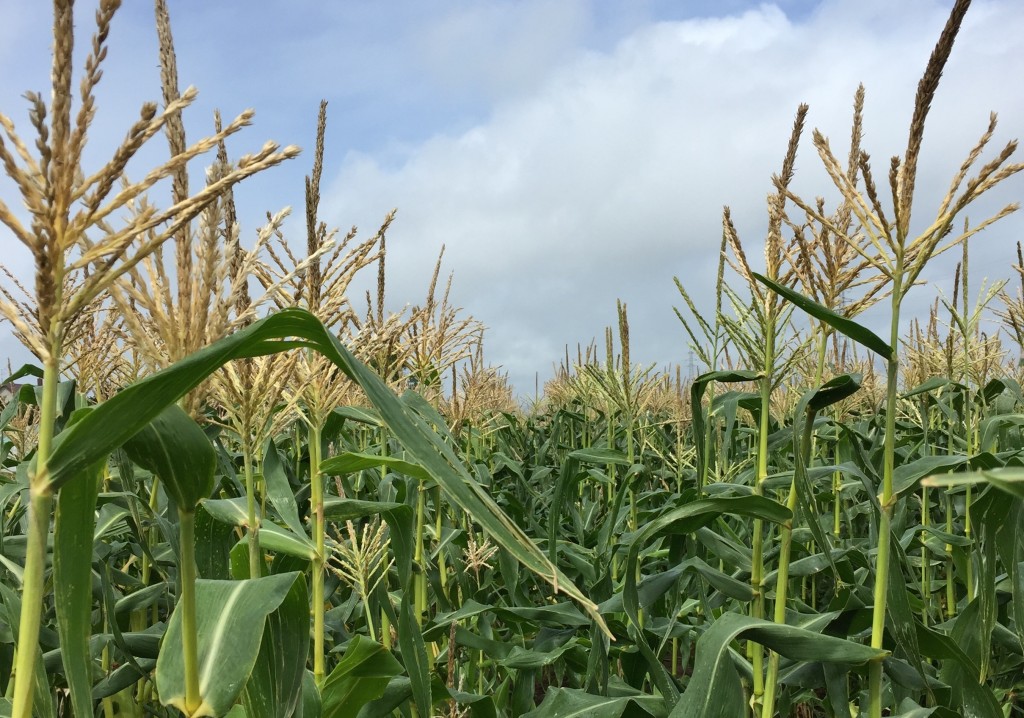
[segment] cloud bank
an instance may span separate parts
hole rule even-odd
[[[879,168],[904,148],[916,84],[948,13],[950,2],[934,0],[787,0],[776,3],[690,3],[650,2],[608,5],[594,0],[454,2],[443,5],[267,1],[239,11],[234,5],[171,5],[183,85],[199,85],[202,99],[188,116],[190,138],[206,133],[214,106],[231,115],[250,105],[257,108],[257,127],[245,132],[231,151],[250,151],[268,137],[311,146],[319,98],[330,100],[322,209],[328,224],[371,231],[392,206],[400,211],[389,235],[389,300],[392,310],[422,299],[442,244],[456,303],[487,325],[486,356],[506,369],[522,394],[532,393],[536,373],[542,382],[568,347],[589,343],[615,321],[616,298],[629,305],[634,362],[688,364],[686,339],[671,309],[680,302],[671,278],[677,275],[702,306],[710,309],[723,205],[729,205],[749,257],[758,258],[766,225],[765,198],[781,162],[796,106],[810,103],[809,125],[829,135],[838,153],[847,145],[853,93],[862,81],[867,89],[864,145]],[[1016,0],[979,0],[969,12],[929,118],[915,209],[923,227],[944,193],[949,180],[986,125],[990,109],[1000,112],[999,146],[1024,128],[1024,96],[1012,89],[1024,72],[1024,17]],[[121,119],[96,125],[96,158],[117,142],[142,100],[160,96],[151,11],[130,5],[117,18],[99,115]],[[0,110],[23,118],[18,93],[47,85],[45,46],[25,39],[46,37],[45,7],[19,13],[5,4],[4,16],[16,19],[0,28]],[[247,182],[240,192],[240,217],[251,233],[265,210],[300,204],[310,156]],[[1006,278],[1024,222],[1015,216],[976,240],[971,275]],[[805,196],[828,195],[828,184],[807,134],[798,158],[795,189]],[[970,214],[975,220],[1024,194],[1019,180]],[[935,288],[921,288],[911,295],[910,311],[925,311]],[[945,260],[927,277],[948,290],[953,265]],[[10,338],[3,338],[0,354],[16,354]],[[78,25],[89,27],[82,8]]]

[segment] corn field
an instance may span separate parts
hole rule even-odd
[[[974,201],[1024,168],[991,116],[931,216],[913,215],[917,167],[929,110],[970,1],[957,0],[918,85],[906,149],[879,176],[864,145],[865,89],[854,92],[849,145],[840,150],[819,130],[804,137],[808,107],[799,106],[768,201],[763,263],[752,261],[725,207],[714,308],[703,312],[679,278],[679,327],[708,371],[694,377],[631,362],[628,307],[621,302],[602,342],[570,352],[530,407],[520,405],[506,375],[484,359],[484,325],[452,303],[440,253],[421,304],[387,311],[387,236],[395,211],[369,233],[328,228],[319,214],[328,103],[319,106],[310,174],[305,181],[305,238],[289,236],[286,211],[268,214],[247,247],[233,198],[238,182],[298,157],[298,148],[271,143],[232,159],[224,141],[252,124],[252,112],[213,121],[214,134],[188,141],[183,118],[196,90],[180,90],[167,1],[155,0],[163,104],[146,104],[108,161],[97,169],[82,163],[117,0],[100,0],[81,68],[75,67],[72,2],[54,0],[52,99],[29,92],[26,126],[0,113],[0,161],[18,196],[0,197],[0,223],[35,265],[31,280],[4,269],[0,316],[36,361],[7,373],[0,412],[0,716],[310,718],[467,716],[725,718],[819,717],[990,718],[1024,715],[1024,502],[1024,255],[990,237],[1015,203],[973,223],[966,217]],[[926,318],[900,312],[928,264],[947,250],[959,257],[951,296],[937,295]],[[969,248],[981,244],[1015,262],[1012,277],[979,287],[969,281]],[[798,150],[821,159],[835,206],[792,190]],[[125,170],[144,146],[167,141],[169,159],[132,179]],[[877,334],[857,317],[888,307],[888,333]],[[376,295],[350,296],[355,276],[376,276]],[[207,166],[203,186],[190,185],[190,167]]]

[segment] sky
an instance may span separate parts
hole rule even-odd
[[[881,177],[890,156],[903,153],[916,84],[952,5],[951,0],[722,0],[453,0],[212,2],[169,0],[181,84],[197,86],[200,99],[183,115],[191,140],[209,133],[215,107],[228,116],[254,107],[255,123],[230,141],[231,155],[258,149],[266,139],[304,147],[301,157],[246,181],[236,193],[244,242],[250,242],[267,211],[295,208],[286,232],[302,246],[303,177],[310,172],[319,100],[329,101],[321,213],[330,228],[356,226],[369,237],[389,210],[399,210],[388,236],[388,310],[423,301],[436,257],[444,244],[444,273],[453,272],[452,301],[486,325],[485,358],[505,370],[521,395],[531,395],[569,348],[588,344],[616,321],[616,299],[628,304],[633,363],[691,366],[686,337],[672,310],[683,305],[672,279],[677,276],[703,309],[711,311],[723,205],[729,206],[751,263],[760,265],[772,174],[779,170],[797,105],[809,103],[808,129],[799,152],[793,189],[805,197],[832,196],[808,131],[818,127],[841,154],[848,145],[852,99],[859,82],[867,86],[864,145]],[[1018,0],[976,0],[967,16],[928,120],[915,203],[915,226],[926,227],[958,166],[997,110],[1001,124],[992,145],[1000,147],[1024,129],[1024,17]],[[114,19],[86,168],[104,163],[144,101],[161,98],[152,4],[129,1]],[[50,15],[47,3],[0,0],[0,111],[27,127],[25,90],[49,91]],[[1009,278],[1024,217],[1016,215],[985,232],[971,247],[971,280]],[[924,315],[939,290],[950,295],[954,257],[938,259],[908,299],[906,316]],[[1024,178],[1014,178],[968,215],[975,220],[1024,195]],[[17,276],[29,276],[29,261],[14,238],[0,227],[3,261]],[[94,4],[76,3],[77,55],[88,49]],[[16,366],[27,356],[0,325],[0,354]],[[353,289],[355,305],[376,279],[371,268]],[[9,183],[0,182],[1,195],[17,205]],[[153,164],[167,147],[153,142]],[[884,322],[877,312],[865,321]]]

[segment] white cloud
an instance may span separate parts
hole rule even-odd
[[[533,371],[546,372],[567,343],[587,342],[613,321],[616,296],[629,302],[636,356],[661,363],[685,360],[685,342],[670,307],[678,301],[671,279],[676,273],[698,298],[710,296],[723,204],[731,204],[742,236],[755,256],[765,223],[764,199],[783,152],[797,103],[811,104],[810,123],[831,136],[837,153],[846,152],[853,91],[861,80],[867,85],[866,146],[883,178],[890,155],[901,153],[917,80],[946,17],[946,9],[937,2],[870,3],[830,0],[802,22],[790,21],[775,5],[765,5],[733,17],[654,23],[638,29],[606,54],[585,50],[557,65],[533,94],[498,101],[487,120],[462,133],[437,135],[380,163],[369,155],[347,157],[326,195],[332,216],[342,223],[357,216],[366,226],[388,206],[400,207],[389,245],[392,294],[415,300],[437,247],[447,244],[446,265],[454,269],[457,301],[489,326],[488,357],[505,365],[524,392],[532,387]],[[1012,2],[981,4],[963,31],[928,125],[918,210],[932,212],[954,170],[984,127],[989,106],[1003,109],[1005,142],[1024,121],[1024,102],[1006,84],[1024,68],[1024,54],[1018,40],[1024,21]],[[798,161],[797,186],[810,197],[828,189],[807,134]],[[1001,228],[998,267],[1012,260],[1011,223]],[[476,70],[490,72],[490,59],[482,58]],[[507,46],[497,57],[508,63]]]
[[[371,231],[392,206],[400,209],[389,238],[389,296],[394,307],[421,300],[441,244],[447,245],[445,269],[455,271],[454,299],[488,326],[487,356],[508,369],[522,392],[532,393],[534,371],[546,374],[568,344],[587,343],[613,321],[617,296],[629,304],[636,360],[686,363],[685,337],[672,313],[675,274],[710,308],[722,206],[729,203],[750,255],[757,256],[766,221],[763,203],[784,151],[797,103],[811,103],[809,123],[829,135],[838,154],[845,152],[853,92],[861,80],[867,85],[866,144],[879,177],[904,146],[916,83],[948,12],[948,1],[832,0],[752,4],[729,16],[673,20],[617,10],[593,0],[499,2],[438,6],[338,3],[256,4],[245,11],[172,4],[182,83],[200,86],[201,103],[188,117],[190,138],[199,138],[215,105],[231,114],[253,104],[258,122],[233,149],[247,151],[269,137],[311,145],[316,105],[322,95],[331,100],[323,206],[331,224]],[[978,1],[970,11],[928,121],[917,208],[923,223],[994,108],[1003,119],[997,142],[1016,136],[1024,125],[1024,97],[1012,89],[1024,72],[1024,19],[1017,0]],[[141,99],[157,97],[155,44],[148,12],[126,7],[116,21],[95,143],[102,149],[118,141],[128,124],[121,110],[134,114]],[[250,232],[264,210],[301,202],[301,179],[312,159],[308,156],[242,186],[243,220]],[[45,83],[48,66],[40,44],[24,41],[0,53],[0,109],[14,115],[24,88]],[[1005,276],[1022,223],[1015,219],[978,240],[971,275]],[[828,191],[808,134],[798,157],[796,188],[808,197]],[[24,48],[33,48],[31,82],[9,69]],[[45,32],[47,22],[33,16],[18,25]],[[1000,196],[1004,202],[1021,197],[1019,180]],[[931,289],[921,289],[918,305],[930,303]],[[80,9],[79,26],[89,27],[88,10]]]

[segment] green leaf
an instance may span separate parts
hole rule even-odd
[[[837,331],[879,355],[888,362],[893,356],[893,349],[885,342],[868,328],[836,313],[812,299],[807,297],[791,288],[787,287],[757,273],[752,271],[753,276],[764,285],[813,317],[830,326]]]
[[[524,714],[521,718],[620,718],[624,716],[651,716],[657,718],[668,715],[664,700],[658,696],[648,695],[626,696],[597,696],[578,689],[554,687],[548,690],[542,703],[534,710]]]
[[[623,452],[615,449],[595,447],[590,447],[571,452],[569,456],[577,461],[582,462],[603,465],[611,464],[629,467],[631,463]]]
[[[807,403],[808,410],[815,413],[826,407],[850,397],[860,389],[862,382],[862,375],[858,373],[851,373],[837,376],[827,382],[817,389]]]
[[[911,398],[918,395],[931,392],[937,389],[943,388],[952,384],[949,379],[942,377],[931,377],[926,381],[903,394],[902,398]]]
[[[53,695],[50,689],[48,675],[43,660],[41,650],[37,655],[34,673],[33,704],[33,716],[40,718],[56,718],[56,711]],[[5,583],[0,582],[0,597],[2,601],[7,625],[11,628],[15,645],[18,641],[21,609],[21,598]]]
[[[309,599],[305,580],[295,580],[281,605],[267,617],[257,659],[241,697],[249,718],[288,718],[294,713],[302,698],[302,685],[310,640],[310,620]]]
[[[402,666],[392,654],[381,645],[357,634],[351,640],[343,657],[325,680],[321,692],[323,718],[348,718],[357,714],[364,704],[381,697],[391,678],[402,673]]]
[[[929,487],[948,488],[983,483],[987,483],[1016,498],[1024,498],[1024,468],[1014,467],[1006,467],[997,469],[942,475],[929,476],[921,481],[922,485]]]
[[[704,394],[712,382],[732,383],[754,381],[758,380],[762,375],[756,372],[744,370],[722,370],[709,372],[701,375],[696,378],[691,386],[691,411],[693,426],[692,432],[694,437],[704,437],[706,431],[704,413],[702,409],[702,402]],[[698,463],[696,468],[698,477],[703,476],[703,469],[708,459],[704,454],[704,444],[702,440],[696,440],[694,445],[697,451]]]
[[[935,455],[933,456],[924,456],[896,467],[893,472],[893,489],[894,493],[901,495],[916,488],[920,480],[938,471],[948,471],[963,465],[967,462],[967,457],[960,455]],[[958,474],[959,477],[965,474]]]
[[[193,512],[199,501],[209,496],[213,489],[216,464],[216,453],[209,439],[198,424],[179,406],[172,404],[166,408],[124,444],[124,449],[133,462],[157,476],[165,489],[182,511]]]
[[[306,532],[299,516],[293,489],[289,483],[278,451],[274,442],[270,440],[262,464],[262,471],[267,490],[267,495],[271,503],[286,525],[293,533],[304,536]]]
[[[322,706],[320,692],[316,685],[314,677],[311,671],[305,670],[302,680],[302,691],[300,703],[297,706],[293,718],[322,718]]]
[[[92,626],[91,616],[93,607],[92,561],[94,534],[95,510],[103,463],[97,463],[81,476],[67,483],[58,493],[55,522],[53,564],[55,609],[65,675],[71,694],[71,704],[76,716],[90,716],[93,710],[91,664],[89,642]]]
[[[410,679],[414,703],[421,716],[431,714],[431,688],[429,660],[420,627],[417,623],[413,602],[412,591],[406,591],[403,595],[399,608],[398,639],[406,672]]]
[[[744,694],[739,675],[729,653],[729,646],[733,641],[743,638],[754,641],[789,658],[800,661],[812,661],[857,665],[872,660],[880,660],[887,655],[885,651],[788,625],[777,624],[734,613],[727,613],[718,618],[697,642],[693,673],[687,688],[671,713],[669,718],[734,718],[745,714]]]
[[[257,660],[267,616],[282,604],[296,581],[301,579],[297,572],[239,581],[196,580],[196,611],[201,705],[191,716],[218,716],[228,711],[241,693]],[[181,615],[179,605],[172,614],[156,665],[156,680],[161,702],[185,711],[185,677],[181,639]]]
[[[396,457],[352,452],[347,452],[338,456],[329,458],[321,462],[320,467],[322,473],[329,475],[337,475],[353,473],[363,470],[383,466],[400,473],[422,481],[428,481],[432,478],[421,466]]]
[[[956,651],[952,660],[943,660],[939,676],[952,690],[949,708],[968,710],[970,715],[980,718],[1001,718],[1002,712],[991,690],[979,681],[978,656],[987,661],[988,655],[980,656],[980,648],[982,628],[981,602],[976,598],[957,616],[949,639]]]
[[[312,561],[316,554],[316,549],[312,541],[303,534],[296,534],[268,520],[264,520],[260,525],[259,541],[262,548],[287,554]],[[248,514],[244,497],[229,499],[210,499],[203,502],[202,507],[215,520],[241,527],[248,527]]]

